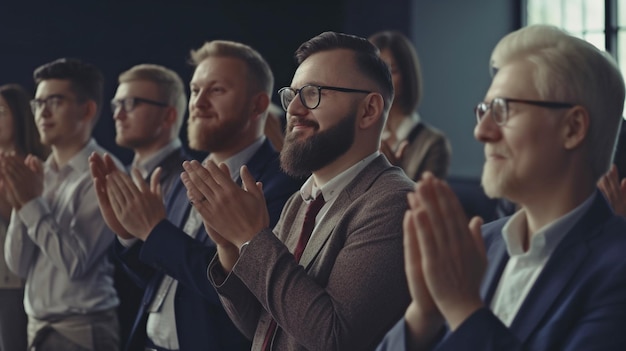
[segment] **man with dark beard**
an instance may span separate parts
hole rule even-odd
[[[131,275],[145,290],[144,299],[125,350],[238,350],[249,349],[249,345],[234,327],[225,312],[214,289],[206,278],[207,267],[216,250],[202,225],[202,219],[189,203],[184,186],[179,182],[175,185],[166,209],[162,204],[157,171],[148,186],[135,171],[134,181],[122,172],[116,170],[110,162],[95,155],[91,159],[92,174],[96,185],[101,209],[109,225],[119,236],[116,251]],[[211,153],[205,162],[225,163],[233,170],[227,176],[232,183],[240,182],[239,168],[245,163],[254,176],[264,183],[265,206],[269,208],[269,222],[275,225],[286,200],[297,190],[301,183],[281,172],[278,154],[264,135],[264,128],[273,85],[273,77],[269,66],[259,53],[246,45],[225,41],[212,41],[191,53],[191,61],[196,67],[190,85],[188,133],[190,148]],[[131,245],[125,245],[130,237],[142,239]]]
[[[299,65],[290,87],[282,88],[279,93],[288,118],[288,130],[281,156],[281,166],[289,175],[298,176],[312,173],[299,192],[289,199],[278,223],[272,232],[261,190],[265,188],[246,168],[242,168],[243,190],[228,178],[228,167],[211,162],[203,166],[195,161],[184,163],[183,182],[187,188],[189,197],[209,228],[209,233],[218,246],[218,253],[209,266],[209,279],[219,293],[230,317],[246,336],[253,339],[252,350],[372,350],[407,306],[409,297],[406,281],[403,276],[402,217],[407,207],[406,196],[413,184],[400,169],[392,166],[378,150],[382,131],[393,95],[393,88],[388,67],[378,56],[376,48],[365,39],[340,33],[326,32],[302,44],[295,54]]]

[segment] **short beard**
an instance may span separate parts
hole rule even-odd
[[[298,141],[298,135],[290,130],[286,136],[284,145],[280,155],[281,167],[285,173],[293,177],[305,177],[318,170],[330,164],[348,151],[354,142],[355,132],[356,111],[352,111],[348,117],[345,117],[334,126],[325,131],[318,132],[302,141]]]
[[[188,131],[189,147],[193,150],[204,152],[217,152],[227,150],[232,144],[234,139],[236,139],[243,128],[246,122],[244,119],[229,119],[224,121],[223,121],[218,125],[199,127],[201,126],[193,126],[188,124]]]

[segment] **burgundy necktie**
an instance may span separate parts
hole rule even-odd
[[[296,263],[299,263],[300,259],[315,226],[316,217],[319,212],[325,203],[322,193],[320,193],[315,200],[310,203],[305,214],[305,217],[300,236],[296,247],[294,251],[294,256]],[[271,340],[276,328],[277,324],[274,319],[272,319],[268,328],[262,348],[263,351],[269,350]]]

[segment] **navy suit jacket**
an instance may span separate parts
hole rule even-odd
[[[626,334],[624,330],[626,323],[626,220],[614,214],[603,196],[597,191],[591,207],[558,245],[523,302],[510,327],[506,327],[487,307],[475,312],[453,332],[446,335],[434,349],[441,350],[626,350]],[[501,231],[508,218],[504,218],[483,226],[483,232],[489,262],[481,290],[486,307],[490,304],[505,266],[509,258]],[[402,319],[388,334],[378,350],[405,350],[405,325]]]
[[[202,225],[194,239],[182,231],[191,209],[184,185],[179,180],[174,187],[167,206],[168,219],[160,222],[152,231],[145,243],[138,243],[127,249],[117,242],[117,255],[124,262],[127,272],[138,285],[145,287],[143,300],[125,350],[138,350],[145,345],[146,335],[147,310],[166,273],[179,281],[175,297],[175,306],[178,337],[181,350],[242,350],[250,348],[250,342],[243,337],[232,323],[224,310],[216,292],[206,277],[206,270],[210,261],[216,252],[215,244],[209,238]],[[246,165],[256,180],[262,182],[271,222],[273,226],[279,217],[285,202],[300,186],[303,181],[290,178],[281,171],[278,155],[267,139]],[[200,255],[193,255],[193,251],[200,252]],[[175,271],[169,267],[176,267]]]

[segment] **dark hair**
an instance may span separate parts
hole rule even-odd
[[[352,35],[334,32],[325,32],[303,43],[295,52],[295,57],[298,64],[300,64],[307,58],[313,54],[323,51],[327,51],[337,49],[345,49],[353,51],[355,55],[355,61],[359,70],[369,78],[374,81],[379,88],[385,104],[385,112],[389,109],[394,94],[390,70],[385,62],[379,56],[379,50],[371,43],[367,39]]]
[[[0,86],[0,95],[5,101],[13,117],[13,122],[14,128],[13,132],[14,138],[18,152],[25,154],[32,154],[42,159],[46,158],[49,152],[48,148],[41,143],[39,133],[36,127],[33,115],[29,104],[31,97],[22,87],[16,84],[8,84]]]
[[[399,98],[397,102],[404,114],[411,114],[416,110],[422,95],[422,77],[419,59],[415,48],[408,38],[401,33],[396,31],[382,31],[372,35],[369,39],[380,51],[389,50],[396,61],[399,71],[402,76],[402,95],[395,98]]]
[[[95,66],[91,64],[83,62],[77,59],[67,58],[61,58],[45,64],[35,69],[33,76],[36,84],[44,80],[57,79],[70,81],[72,91],[75,93],[79,101],[92,100],[96,103],[96,113],[93,125],[96,122],[102,108],[104,79],[101,71]]]

